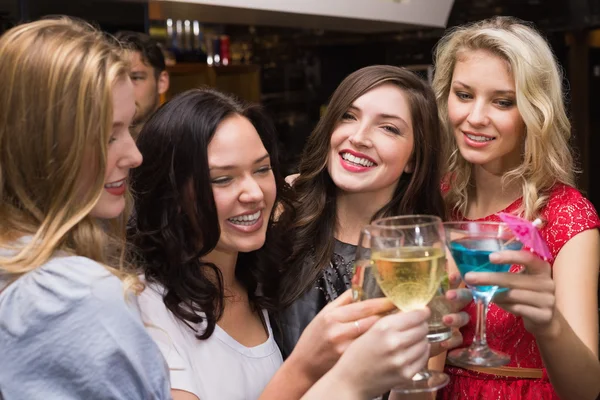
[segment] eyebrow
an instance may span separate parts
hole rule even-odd
[[[513,95],[515,95],[515,91],[513,90],[496,90],[492,92],[495,94]],[[460,85],[469,90],[472,90],[472,88],[468,85],[462,82],[458,81],[453,81],[453,84],[456,84]]]
[[[225,165],[223,166],[214,166],[209,168],[210,171],[215,170],[229,170],[234,169],[237,167],[233,165]],[[257,164],[269,158],[270,157],[269,154],[266,154],[262,156],[254,161],[253,164]]]
[[[379,116],[377,117],[384,119],[393,119],[398,120],[407,126],[409,126],[407,122],[402,118],[399,116],[394,114],[380,113],[376,115]],[[349,109],[354,110],[359,112],[363,111],[360,108],[354,105],[351,105]]]

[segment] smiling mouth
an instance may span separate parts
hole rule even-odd
[[[118,181],[110,183],[104,185],[105,188],[110,189],[118,188],[122,187],[125,183],[127,179],[127,178]]]
[[[471,140],[477,142],[482,142],[480,143],[492,141],[496,139],[495,137],[490,137],[479,135],[475,135],[467,133],[464,133],[464,135],[468,137]]]
[[[377,165],[377,164],[367,159],[355,156],[349,153],[345,152],[339,154],[347,163],[353,164],[357,166],[368,167],[372,167]]]
[[[233,217],[228,219],[228,221],[235,225],[248,226],[254,225],[259,219],[262,213],[261,209],[253,214],[240,215],[240,216]]]

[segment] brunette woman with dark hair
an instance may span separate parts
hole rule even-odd
[[[150,333],[166,358],[171,374],[172,395],[175,400],[248,399],[298,399],[318,381],[305,398],[316,399],[333,388],[339,393],[347,393],[346,398],[369,398],[410,377],[425,364],[427,351],[426,328],[427,310],[380,317],[394,308],[388,300],[376,299],[354,305],[347,294],[327,306],[307,328],[294,353],[282,366],[282,356],[273,338],[268,313],[279,309],[279,272],[283,258],[275,249],[285,249],[289,237],[281,233],[294,216],[289,187],[280,176],[273,127],[257,106],[248,105],[217,91],[204,89],[185,92],[164,105],[145,125],[136,143],[147,161],[133,176],[136,218],[129,230],[129,236],[144,270],[147,287],[139,299],[143,318]],[[267,251],[256,252],[267,242]],[[338,362],[341,352],[348,353]]]
[[[296,216],[292,225],[293,246],[281,285],[281,302],[290,307],[278,315],[278,325],[282,331],[277,337],[284,356],[290,354],[303,331],[321,309],[349,288],[356,246],[361,228],[377,218],[405,214],[428,214],[444,217],[444,205],[440,189],[441,134],[434,93],[427,83],[408,70],[392,66],[370,66],[354,72],[343,81],[333,94],[326,113],[310,136],[301,160],[298,177],[294,183],[296,195]],[[445,319],[455,327],[467,322],[466,316],[461,313]],[[460,344],[462,337],[456,336],[444,345],[450,347]]]

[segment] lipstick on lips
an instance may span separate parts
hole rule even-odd
[[[110,183],[104,185],[105,190],[112,195],[117,196],[121,196],[125,193],[127,186],[127,178],[124,178],[124,179]]]
[[[245,233],[251,233],[256,231],[260,229],[263,225],[263,210],[255,210],[253,211],[249,211],[228,219],[227,220],[228,224],[235,229]]]
[[[474,148],[480,148],[484,147],[488,145],[495,140],[495,137],[488,135],[476,132],[466,131],[461,131],[463,135],[464,140],[467,145]]]
[[[348,171],[357,173],[369,171],[371,169],[377,166],[377,163],[370,157],[364,154],[348,149],[343,149],[339,154],[340,159],[340,163],[344,169]]]

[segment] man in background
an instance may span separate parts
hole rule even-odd
[[[129,50],[131,66],[130,77],[134,86],[136,105],[136,112],[131,130],[132,136],[136,139],[144,124],[152,115],[160,105],[161,95],[167,92],[169,88],[169,76],[166,68],[164,56],[157,42],[144,33],[125,31],[121,31],[116,34],[116,38]]]

